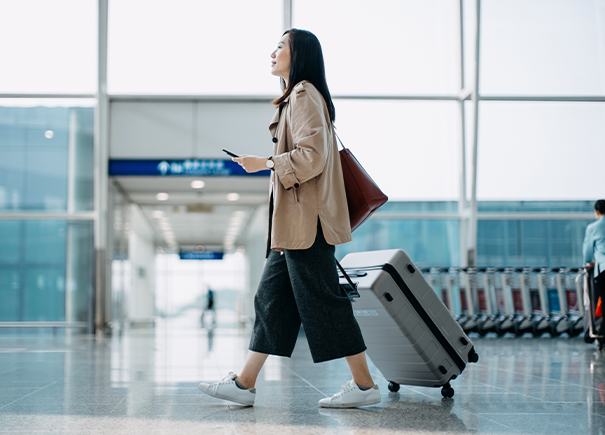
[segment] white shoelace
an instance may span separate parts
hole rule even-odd
[[[219,382],[216,384],[228,384],[232,382],[233,382],[236,377],[236,374],[232,372],[228,372],[230,373]]]
[[[229,372],[229,374],[220,381],[210,385],[210,389],[211,389],[213,395],[216,394],[218,389],[220,385],[224,385],[232,383],[236,377],[235,373],[231,372]]]
[[[356,386],[355,381],[351,380],[342,386],[340,391],[333,396],[333,398],[336,398],[341,396],[345,394],[350,391],[354,390]]]

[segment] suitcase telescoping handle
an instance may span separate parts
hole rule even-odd
[[[357,290],[357,283],[353,283],[353,282],[349,276],[345,271],[336,258],[335,259],[336,263],[340,271],[348,282],[348,286],[343,286],[349,298],[353,301],[353,298],[358,298],[361,296],[360,295]]]

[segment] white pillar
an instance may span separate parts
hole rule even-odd
[[[103,329],[107,320],[107,311],[110,289],[110,271],[107,266],[111,264],[107,257],[112,254],[107,252],[108,224],[108,156],[109,100],[107,93],[107,54],[108,0],[98,0],[98,63],[97,104],[95,115],[95,161],[94,165],[95,213],[95,311],[94,325],[89,326],[90,333],[94,329],[99,330]]]
[[[473,109],[472,140],[471,185],[470,214],[468,228],[467,251],[467,261],[469,266],[476,265],[477,245],[477,228],[478,224],[477,219],[477,172],[478,150],[478,140],[479,78],[480,46],[480,29],[481,25],[480,18],[480,10],[481,0],[476,0],[476,22],[475,45],[475,78],[472,95]]]

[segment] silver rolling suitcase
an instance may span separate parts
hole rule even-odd
[[[468,362],[478,362],[478,356],[474,349],[473,344],[405,252],[399,249],[391,249],[347,254],[341,262],[342,266],[359,294],[359,298],[353,298],[353,310],[364,337],[369,357],[389,382],[389,391],[397,392],[400,384],[442,388],[442,396],[451,398],[455,393],[449,382],[462,373]],[[340,282],[350,295],[356,291],[342,273]]]

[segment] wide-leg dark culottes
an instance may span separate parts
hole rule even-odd
[[[358,354],[366,350],[361,331],[353,313],[351,302],[346,293],[340,286],[334,257],[335,247],[325,241],[320,224],[314,244],[307,250],[284,250],[283,254],[271,250],[265,266],[254,302],[256,315],[249,349],[256,352],[288,357],[292,354],[297,338],[301,322],[310,347],[313,360],[316,363]]]

